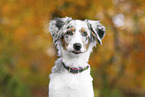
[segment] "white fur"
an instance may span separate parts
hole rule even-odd
[[[88,40],[89,41],[89,46],[87,49],[85,45],[86,44],[88,43],[79,31],[80,31],[83,26],[87,32],[89,37],[91,37],[91,32],[86,21],[77,20],[73,20],[67,24],[67,22],[64,22],[68,25],[73,25],[73,28],[74,26],[76,30],[74,34],[70,36],[69,37],[67,40],[67,45],[66,49],[63,48],[62,43],[60,39],[58,39],[57,44],[56,44],[58,48],[60,58],[56,60],[55,65],[52,69],[52,74],[50,75],[49,92],[49,97],[94,97],[93,85],[92,82],[93,80],[90,74],[90,68],[80,73],[75,74],[71,73],[63,67],[62,62],[66,63],[64,64],[71,67],[85,67],[90,64],[88,64],[90,53],[92,52],[92,48],[96,45],[96,39],[92,41]],[[66,25],[65,28],[61,28],[62,32],[60,32],[58,28],[55,27],[55,20],[53,20],[50,24],[50,31],[53,36],[54,34],[53,38],[57,41],[56,36],[59,37],[56,34],[65,33],[67,31],[67,27]],[[77,54],[71,52],[74,51],[73,44],[75,44],[76,43],[80,43],[82,46],[81,50],[79,50],[83,53]],[[97,24],[99,23],[97,20],[96,22],[92,22]],[[62,20],[66,20],[68,17],[65,19],[66,18],[62,18]],[[98,40],[101,41],[100,37]],[[53,21],[53,26],[52,24]],[[71,19],[70,17],[69,19]],[[95,33],[97,33],[96,31]],[[61,34],[63,35],[65,34]],[[98,35],[97,37],[99,37]],[[65,30],[62,30],[63,29]]]

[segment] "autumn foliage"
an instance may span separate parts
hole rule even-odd
[[[0,3],[0,97],[47,97],[49,77],[50,72],[55,60],[56,60],[57,56],[56,50],[52,42],[52,38],[48,30],[49,20],[58,17],[63,17],[67,16],[71,17],[75,19],[90,19],[99,20],[106,28],[106,34],[103,40],[103,45],[97,45],[92,54],[89,62],[91,65],[92,70],[91,72],[94,79],[94,85],[95,97],[145,97],[145,11],[144,0],[76,0],[12,0],[1,0]]]

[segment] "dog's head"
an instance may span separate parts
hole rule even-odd
[[[102,44],[102,40],[105,34],[105,27],[100,24],[99,21],[87,20],[74,20],[71,18],[67,17],[65,18],[56,18],[55,20],[51,20],[50,22],[49,31],[50,31],[52,36],[53,36],[53,40],[56,45],[58,45],[60,42],[63,48],[63,49],[71,53],[78,54],[83,53],[87,51],[90,45],[95,45],[97,40],[99,44]]]

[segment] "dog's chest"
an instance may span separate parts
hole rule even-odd
[[[79,75],[75,74],[66,74],[65,76],[64,74],[62,81],[63,79],[64,83],[66,86],[67,87],[71,89],[79,89],[80,87],[81,86],[86,83],[86,79],[82,76],[81,76],[78,74]]]
[[[57,96],[60,97],[93,97],[89,95],[92,95],[93,94],[92,79],[93,78],[89,75],[77,74],[73,74],[69,73],[71,74],[67,73],[69,74],[64,74],[60,75],[62,74],[52,77],[54,76],[52,76],[50,84],[50,89],[54,91],[53,92],[55,92],[55,95],[63,95],[61,96]],[[53,91],[49,91],[51,92]],[[89,96],[87,96],[88,94]]]
[[[87,87],[92,84],[92,80],[93,80],[90,74],[86,74],[87,72],[86,70],[85,72],[76,74],[69,73],[59,74],[54,74],[54,77],[52,73],[51,80],[51,81],[55,83],[54,85],[59,88],[66,88],[75,89],[79,89],[81,87]]]

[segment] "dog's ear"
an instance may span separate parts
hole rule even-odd
[[[69,17],[65,17],[67,18],[55,18],[55,19],[50,21],[49,28],[49,30],[52,36],[53,36],[53,40],[55,44],[60,38],[60,36],[61,38],[64,32],[64,30],[66,30],[67,25],[71,20],[71,18]]]
[[[105,27],[101,25],[102,24],[98,22],[100,21],[87,20],[88,24],[92,34],[92,36],[94,36],[97,40],[99,44],[102,44],[102,40],[105,34]]]

